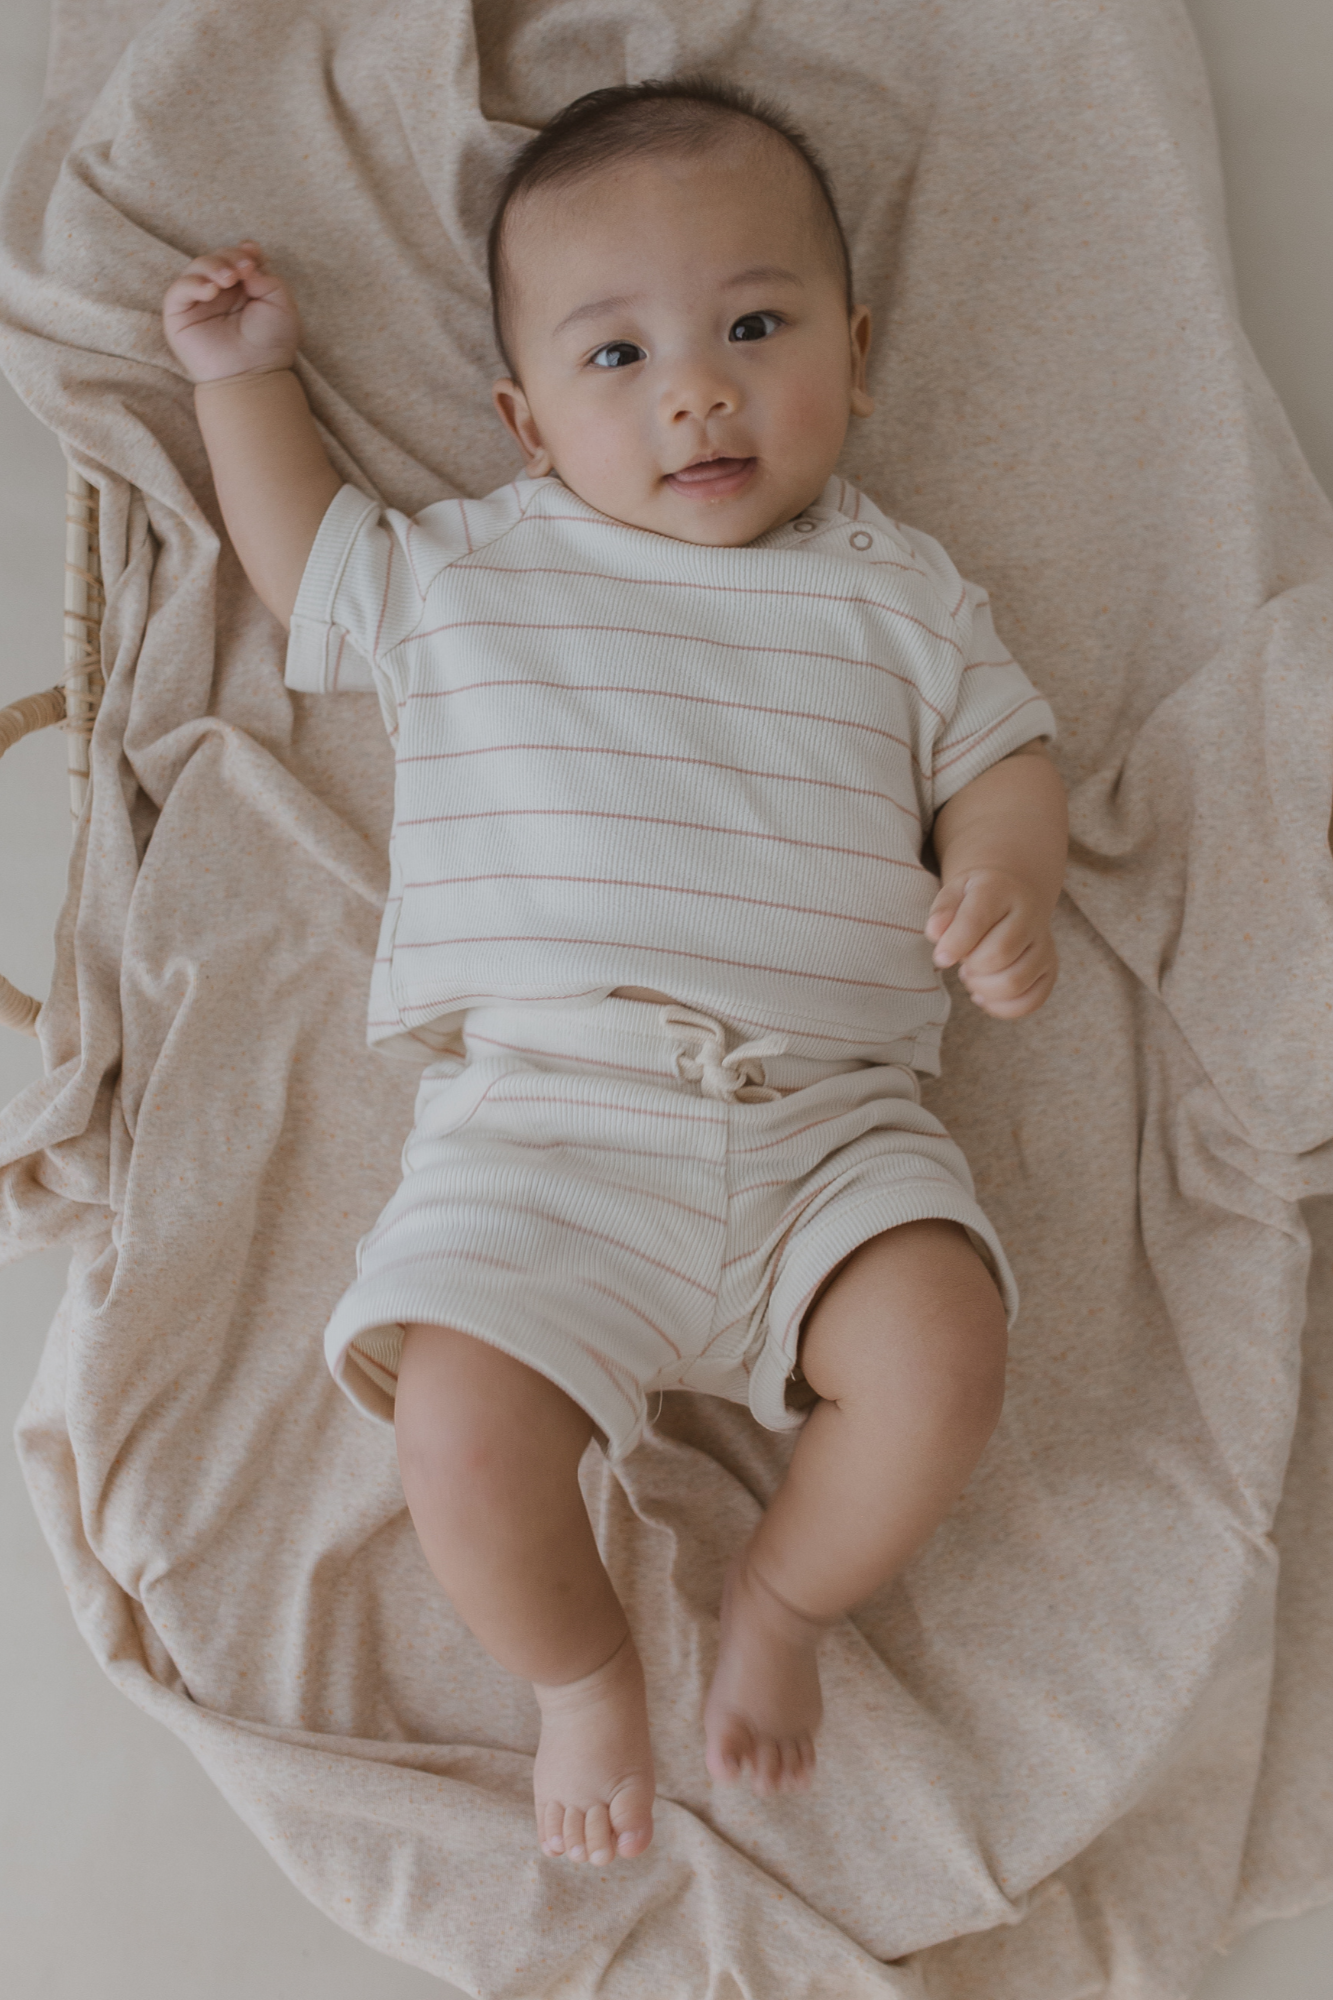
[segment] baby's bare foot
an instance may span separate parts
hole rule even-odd
[[[534,1688],[542,1714],[541,1737],[534,1770],[535,1816],[544,1853],[605,1866],[618,1855],[629,1859],[642,1853],[652,1840],[655,1781],[642,1668],[631,1637],[627,1636],[614,1655],[594,1672],[565,1685],[539,1685]]]
[[[816,1659],[817,1645],[824,1627],[788,1606],[750,1570],[744,1553],[732,1566],[724,1585],[721,1613],[721,1643],[717,1666],[705,1707],[706,1761],[713,1778],[732,1783],[746,1771],[756,1794],[807,1788],[816,1762],[813,1738],[823,1713]]]

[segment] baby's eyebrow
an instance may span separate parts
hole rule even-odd
[[[723,289],[731,289],[755,282],[787,282],[804,287],[804,280],[796,273],[783,267],[768,265],[758,265],[742,271],[724,281]]]
[[[630,308],[637,303],[639,295],[615,295],[586,303],[574,309],[561,320],[552,331],[557,334],[574,325]],[[723,281],[722,289],[735,289],[756,282],[785,282],[804,287],[804,280],[796,273],[785,268],[771,265],[757,265],[737,273]]]
[[[627,308],[636,302],[636,295],[618,295],[586,303],[573,310],[560,321],[553,332],[557,333],[574,324]]]

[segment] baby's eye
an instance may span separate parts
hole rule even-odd
[[[743,315],[730,328],[729,339],[734,342],[751,342],[767,338],[783,323],[778,315],[771,312],[756,312]]]
[[[617,341],[600,348],[590,358],[592,366],[605,369],[618,369],[630,366],[646,357],[645,351],[633,343],[625,341]]]

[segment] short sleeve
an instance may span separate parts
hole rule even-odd
[[[942,546],[925,532],[898,522],[883,524],[918,564],[945,619],[957,682],[951,708],[947,698],[940,704],[944,712],[921,756],[919,780],[928,817],[983,771],[1036,739],[1054,740],[1057,725],[1051,708],[1006,649],[996,632],[987,591],[963,578]]]
[[[996,634],[986,592],[959,579],[960,602],[955,611],[955,627],[964,657],[954,712],[935,737],[932,776],[933,807],[936,811],[975,777],[1036,738],[1054,739],[1057,725],[1051,708],[1009,654]]]
[[[292,616],[285,663],[285,683],[294,690],[315,693],[374,690],[375,682],[367,647],[358,644],[357,634],[368,622],[358,611],[377,594],[382,603],[390,553],[388,533],[378,527],[380,506],[353,486],[344,485],[333,499],[322,520],[304,570]]]
[[[481,501],[458,499],[436,502],[414,517],[381,505],[350,485],[343,485],[325,513],[307,561],[292,616],[285,667],[286,685],[302,692],[377,691],[389,733],[396,731],[399,690],[392,667],[394,650],[419,630],[428,596],[442,573],[504,532],[522,515],[530,482],[515,482]]]

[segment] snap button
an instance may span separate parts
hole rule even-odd
[[[814,531],[816,525],[811,519],[799,518],[793,524],[795,531],[804,534]]]
[[[851,534],[849,538],[851,546],[855,549],[862,551],[870,547],[872,543],[872,536],[866,531],[856,531]]]

